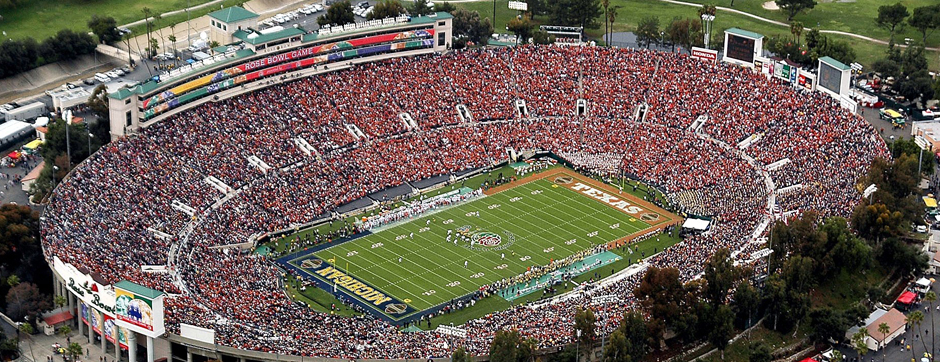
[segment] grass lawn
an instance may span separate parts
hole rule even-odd
[[[857,0],[852,2],[818,1],[814,9],[797,15],[794,20],[799,21],[806,27],[818,27],[823,30],[834,30],[854,33],[888,41],[889,33],[886,29],[878,27],[875,21],[879,6],[899,2],[906,6],[909,12],[913,13],[913,8],[937,4],[935,0],[902,0],[896,1],[874,0]],[[764,0],[736,0],[734,4],[734,9],[757,15],[766,18],[787,23],[787,15],[781,10],[767,10],[762,7]],[[895,39],[902,40],[906,37],[917,39],[922,38],[914,27],[907,26],[904,30],[895,35]],[[709,0],[685,0],[689,2],[704,4],[710,3],[729,8],[732,0],[722,0],[717,2]],[[935,32],[928,40],[928,46],[935,46],[940,45],[940,34]],[[720,11],[718,18],[723,15]]]
[[[884,2],[876,0],[860,0],[856,3],[820,3],[816,9],[796,17],[807,26],[815,26],[818,20],[822,29],[846,31],[886,40],[889,33],[874,24],[878,4]],[[652,15],[659,18],[661,30],[675,17],[697,17],[696,8],[688,6],[672,4],[656,0],[611,0],[611,6],[620,6],[617,18],[613,25],[613,32],[635,31],[639,20]],[[789,28],[761,21],[742,15],[719,10],[713,25],[713,32],[718,33],[728,28],[736,27],[756,32],[769,37],[773,35],[790,36]],[[869,68],[874,61],[883,58],[888,46],[847,36],[826,34],[830,39],[846,41],[855,49],[858,62]],[[739,0],[734,3],[736,9],[784,22],[786,16],[776,11],[768,11],[761,8],[761,0],[749,1]],[[517,12],[508,10],[506,1],[497,1],[497,32],[505,32],[505,25]],[[460,8],[479,11],[482,17],[492,17],[492,2],[455,3]],[[930,70],[940,70],[940,52],[927,52]],[[932,0],[908,0],[903,2],[910,8],[930,4]],[[588,35],[597,40],[603,37],[603,24],[600,29],[588,29]],[[906,37],[919,38],[909,26],[901,35],[896,35],[896,40]],[[927,42],[932,46],[940,46],[940,32],[936,32]],[[547,17],[539,16],[534,20],[539,23],[547,23]],[[730,1],[724,0],[716,5],[728,7]],[[709,0],[689,0],[698,3],[714,2]]]
[[[0,10],[3,19],[0,23],[0,30],[5,31],[8,38],[17,38],[32,37],[39,41],[53,35],[59,30],[67,28],[83,32],[90,31],[87,26],[87,21],[94,15],[114,17],[119,25],[143,19],[142,9],[147,6],[156,14],[162,13],[208,2],[209,0],[96,0],[92,1],[82,0],[26,0],[21,2],[16,8]],[[193,18],[219,8],[213,5],[193,14]],[[236,0],[225,0],[222,4],[227,7],[245,2]],[[172,18],[176,22],[185,21],[186,13]],[[172,23],[162,19],[159,25],[168,25]]]
[[[611,201],[601,202],[598,193],[586,178],[564,169],[555,169],[512,184],[509,188],[482,198],[399,224],[355,240],[313,252],[312,256],[320,261],[310,264],[311,253],[287,256],[281,260],[314,276],[326,268],[335,268],[406,304],[415,311],[422,311],[476,291],[481,286],[522,274],[529,268],[547,265],[598,245],[640,234],[656,225],[663,225],[674,217],[642,203],[642,200]],[[457,233],[465,234],[467,239],[457,240]],[[446,240],[452,232],[454,238]]]

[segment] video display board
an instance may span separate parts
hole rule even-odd
[[[753,63],[754,59],[755,41],[754,39],[743,37],[732,34],[728,34],[728,41],[726,46],[727,52],[726,56],[738,60],[749,63]]]
[[[842,78],[842,70],[836,68],[824,62],[819,62],[819,77],[818,86],[823,87],[837,94],[841,94]]]

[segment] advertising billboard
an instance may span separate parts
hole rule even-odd
[[[114,284],[116,298],[114,310],[115,318],[120,326],[125,327],[132,331],[154,337],[164,334],[163,311],[163,305],[164,293],[126,281],[122,281]]]
[[[754,59],[755,41],[756,40],[736,35],[728,34],[728,41],[726,47],[727,51],[725,56],[728,57],[748,63],[753,63]]]
[[[694,58],[710,62],[717,62],[718,56],[718,51],[702,48],[697,47],[693,47],[691,51],[691,57]]]

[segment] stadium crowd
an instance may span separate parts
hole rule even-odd
[[[685,280],[702,273],[701,261],[723,246],[740,252],[736,257],[748,261],[754,232],[768,214],[766,173],[779,188],[800,184],[799,189],[776,196],[779,210],[814,210],[824,215],[848,216],[860,197],[853,185],[875,157],[888,157],[885,145],[871,126],[824,95],[796,90],[744,68],[695,60],[681,54],[595,47],[520,47],[509,49],[482,49],[383,61],[275,86],[182,112],[134,136],[107,144],[58,186],[43,219],[42,240],[46,255],[83,267],[112,283],[125,279],[174,294],[167,301],[168,330],[178,334],[180,322],[214,329],[219,345],[285,354],[347,358],[421,358],[447,355],[454,345],[467,346],[471,353],[485,354],[496,329],[516,328],[545,347],[570,342],[575,307],[592,304],[602,333],[613,331],[624,311],[637,305],[632,293],[641,275],[587,285],[549,303],[517,306],[465,323],[466,337],[459,338],[434,332],[401,333],[392,325],[372,316],[345,318],[314,312],[288,299],[279,283],[284,274],[270,259],[227,247],[252,242],[265,235],[333,217],[336,208],[382,190],[433,177],[495,165],[507,159],[507,150],[551,150],[583,170],[609,175],[622,173],[656,186],[683,212],[714,217],[710,232],[693,236],[643,261],[649,265],[679,267]],[[142,265],[166,265],[181,277],[140,272]],[[574,116],[577,99],[586,99],[587,116]],[[215,177],[229,187],[221,190],[204,181]],[[643,120],[633,118],[642,103],[649,107]],[[695,118],[708,116],[702,128],[690,129]],[[402,121],[401,114],[409,114],[417,123],[416,129]],[[743,138],[759,135],[748,147],[737,147]],[[458,104],[470,110],[470,120],[457,114]],[[790,162],[768,171],[767,166],[784,158]],[[525,100],[527,114],[520,114],[515,101]],[[253,155],[269,167],[247,161]],[[365,136],[349,131],[354,124]]]

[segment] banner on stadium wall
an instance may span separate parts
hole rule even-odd
[[[259,78],[276,74],[291,70],[328,62],[335,62],[350,58],[394,50],[404,50],[422,47],[429,47],[433,46],[434,39],[423,40],[400,43],[387,44],[314,57],[274,67],[239,75],[230,80],[222,81],[160,104],[144,112],[144,119],[149,119],[164,112],[210,93],[217,92],[243,83],[250,82]]]
[[[56,256],[53,259],[53,268],[58,275],[65,281],[68,289],[82,301],[95,309],[110,315],[114,313],[115,294],[113,288],[109,285],[103,285],[98,283],[90,276],[81,272],[74,266],[64,262]]]
[[[119,346],[123,349],[128,349],[127,340],[127,330],[123,328],[116,325],[114,319],[109,317],[104,317],[104,334],[107,341],[114,344],[116,340]]]
[[[217,72],[177,86],[169,90],[160,93],[144,101],[143,106],[145,110],[155,106],[159,103],[195,89],[233,76],[264,67],[308,57],[312,55],[343,49],[349,49],[360,46],[388,42],[398,40],[426,37],[433,37],[435,29],[409,31],[379,35],[325,44],[304,48],[247,62],[240,65]]]

